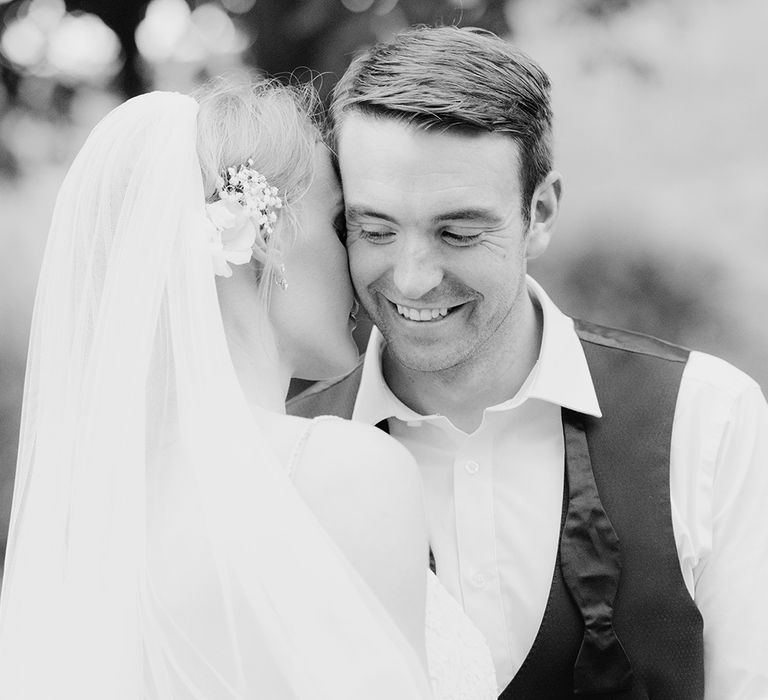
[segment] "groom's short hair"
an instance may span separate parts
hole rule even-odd
[[[523,213],[527,219],[533,191],[552,168],[550,82],[545,72],[528,56],[508,42],[487,30],[450,27],[419,27],[399,33],[390,42],[382,42],[355,58],[335,88],[330,112],[333,138],[338,143],[338,132],[346,112],[353,111],[398,120],[425,129],[448,130],[469,133],[506,133],[516,141],[520,150],[522,203]]]

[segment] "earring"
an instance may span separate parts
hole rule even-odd
[[[276,285],[283,291],[287,290],[288,286],[288,282],[285,275],[285,266],[283,263],[279,263],[275,269],[275,276],[274,281]]]

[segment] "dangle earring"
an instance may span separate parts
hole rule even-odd
[[[284,291],[288,289],[288,283],[287,279],[285,275],[285,265],[280,261],[275,264],[274,281],[275,285]]]
[[[275,246],[270,253],[267,254],[267,258],[271,257],[273,261],[273,270],[272,272],[274,284],[282,290],[285,291],[288,287],[288,283],[285,272],[285,266],[282,260],[282,254],[280,248]],[[265,247],[268,245],[270,238],[270,232],[265,232],[263,239]]]

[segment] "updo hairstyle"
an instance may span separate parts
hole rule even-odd
[[[231,167],[236,169],[252,158],[252,168],[264,175],[270,186],[276,187],[283,202],[272,234],[266,241],[259,235],[253,249],[253,261],[261,276],[262,287],[266,289],[274,285],[263,283],[274,275],[276,252],[282,251],[293,243],[298,232],[296,206],[308,189],[314,175],[314,155],[316,143],[322,139],[316,118],[318,102],[315,91],[310,85],[290,86],[266,79],[254,82],[229,78],[217,78],[201,87],[193,96],[199,103],[197,122],[197,150],[200,163],[206,200],[216,200],[217,180]]]

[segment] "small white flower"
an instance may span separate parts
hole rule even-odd
[[[245,264],[250,260],[253,248],[261,234],[263,244],[274,231],[273,226],[277,220],[276,210],[282,208],[283,201],[278,195],[277,188],[269,186],[265,177],[251,167],[254,162],[250,159],[238,168],[228,167],[226,177],[220,176],[217,181],[218,200],[206,205],[207,216],[211,224],[210,246],[215,274],[228,277],[232,274],[230,264]]]

